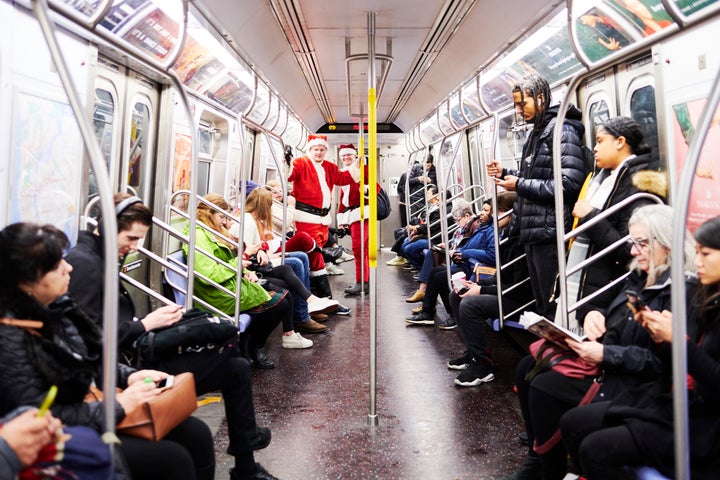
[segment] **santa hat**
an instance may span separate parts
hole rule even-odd
[[[327,139],[327,135],[308,134],[308,140],[306,146],[307,151],[314,146],[323,146],[327,149],[329,149],[329,145]]]
[[[354,145],[350,144],[346,144],[344,145],[340,145],[339,150],[339,156],[341,157],[345,155],[356,155],[357,153],[356,149],[355,149]]]

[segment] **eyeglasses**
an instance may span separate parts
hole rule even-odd
[[[634,246],[635,247],[639,250],[648,247],[650,243],[650,239],[646,238],[635,239],[629,238],[626,243],[630,246],[631,250]]]

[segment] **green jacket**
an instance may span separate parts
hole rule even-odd
[[[232,266],[232,270],[199,252],[195,253],[194,266],[195,272],[210,279],[235,293],[237,286],[237,272],[238,258],[227,245],[217,241],[209,232],[199,226],[196,230],[196,246]],[[232,317],[235,313],[235,298],[203,280],[196,275],[194,286],[194,292],[198,297]],[[242,278],[240,311],[244,312],[264,303],[272,297],[259,285]],[[183,250],[188,256],[188,244],[183,244]],[[189,230],[189,225],[183,233],[188,234]]]

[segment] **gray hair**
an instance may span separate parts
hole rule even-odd
[[[674,213],[674,209],[667,205],[655,204],[642,207],[634,211],[628,222],[629,226],[639,224],[644,226],[647,231],[647,236],[650,241],[649,245],[650,253],[649,257],[650,267],[648,273],[647,285],[654,284],[662,273],[669,268],[672,261],[672,233]],[[686,232],[683,250],[685,270],[690,270],[694,269],[695,242],[690,234]],[[665,264],[661,265],[654,265],[654,249],[656,245],[664,246],[668,252]],[[634,258],[630,265],[631,270],[637,269],[637,262]]]
[[[471,204],[465,200],[462,199],[457,201],[454,205],[451,213],[453,218],[462,218],[466,215],[474,215],[473,209]]]

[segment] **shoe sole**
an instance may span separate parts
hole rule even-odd
[[[451,326],[445,325],[439,325],[439,329],[448,330],[456,329],[457,328],[457,324],[453,325],[449,325]]]
[[[286,345],[282,345],[282,348],[287,349],[305,349],[312,348],[313,345],[306,346],[296,345],[292,345],[290,346]]]
[[[490,382],[494,380],[494,374],[491,373],[486,376],[482,378],[477,378],[469,382],[463,382],[457,379],[455,379],[454,383],[459,386],[469,387],[476,386],[481,384]]]
[[[328,331],[328,326],[323,329],[316,329],[312,330],[306,329],[302,329],[295,327],[295,331],[302,333],[311,334],[324,333]]]
[[[448,362],[447,365],[446,363],[448,369],[455,370],[464,370],[468,368],[469,364],[466,364],[454,365]]]
[[[434,320],[412,320],[406,319],[405,321],[410,324],[417,325],[433,325],[435,324]]]
[[[351,312],[352,311],[337,311],[333,313],[336,315],[345,316],[349,316]]]

